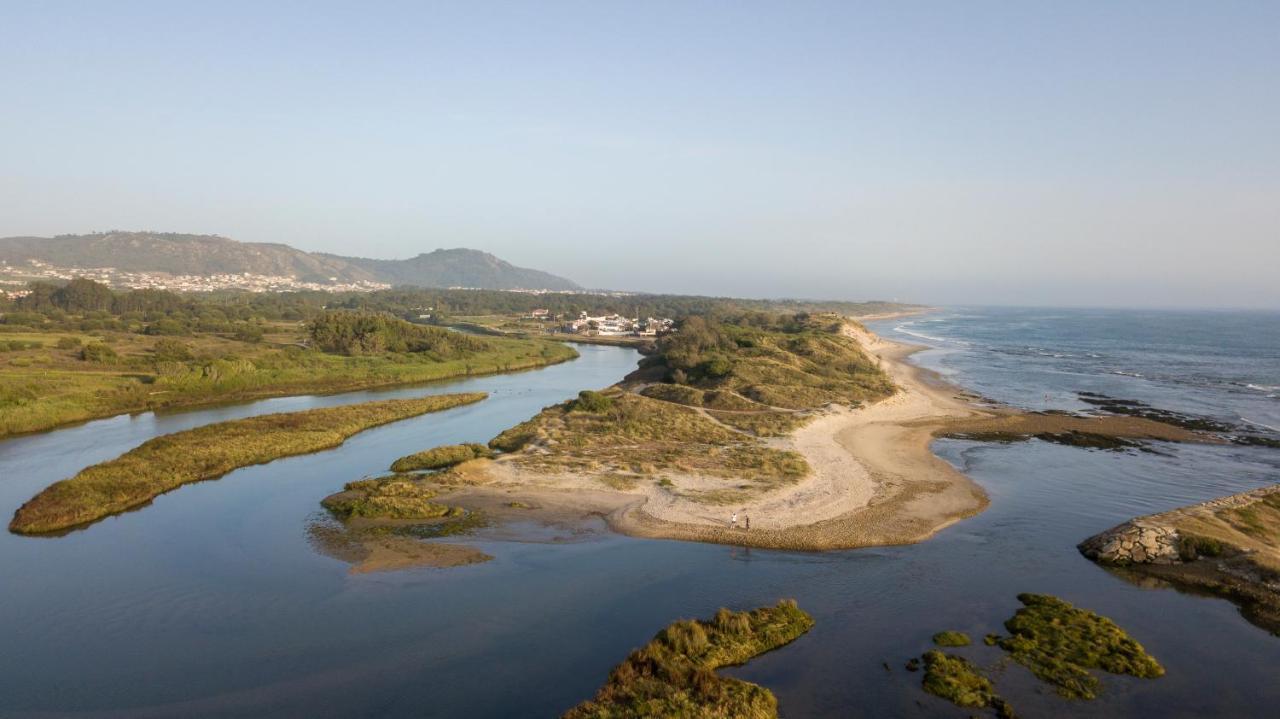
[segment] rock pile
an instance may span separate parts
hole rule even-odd
[[[1141,564],[1175,564],[1180,562],[1179,550],[1180,536],[1175,528],[1152,522],[1151,518],[1131,520],[1087,539],[1077,547],[1089,559],[1105,564],[1118,565]]]

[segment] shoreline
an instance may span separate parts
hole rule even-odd
[[[468,463],[467,472],[476,482],[439,495],[440,501],[482,509],[518,498],[561,517],[568,510],[584,516],[603,516],[611,529],[629,536],[727,544],[766,548],[813,551],[913,543],[925,540],[947,526],[985,510],[989,500],[981,487],[929,450],[935,436],[955,421],[996,418],[1003,411],[981,407],[962,397],[963,392],[927,370],[907,363],[908,356],[927,348],[886,340],[852,325],[845,331],[860,343],[867,354],[879,361],[899,388],[892,396],[859,409],[827,409],[811,422],[776,443],[803,453],[814,471],[801,481],[733,505],[709,505],[684,498],[655,485],[633,490],[607,490],[595,479],[576,475],[541,475],[517,470],[501,458]],[[753,521],[751,530],[729,528],[729,515],[735,511]],[[534,509],[525,516],[533,518],[544,512]]]
[[[769,440],[772,447],[801,453],[813,470],[805,478],[753,497],[719,503],[699,502],[655,484],[611,489],[589,474],[543,474],[515,468],[508,458],[472,461],[458,467],[464,478],[459,486],[444,489],[439,500],[491,513],[513,500],[536,506],[525,518],[564,522],[568,516],[603,518],[611,530],[629,536],[800,551],[818,551],[919,543],[958,521],[980,514],[990,504],[985,489],[930,450],[934,439],[949,437],[1004,442],[1032,439],[1089,446],[1101,439],[1129,448],[1145,441],[1221,443],[1221,438],[1149,419],[1129,416],[1030,412],[996,403],[955,385],[937,373],[910,363],[910,356],[930,347],[885,339],[853,323],[843,330],[890,375],[898,390],[893,395],[858,409],[829,407],[786,437]],[[679,489],[693,493],[726,488],[726,480],[686,474],[677,476]],[[730,516],[737,511],[740,526],[730,528]],[[740,527],[747,516],[751,519],[751,530]]]

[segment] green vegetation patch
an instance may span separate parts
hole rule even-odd
[[[1178,549],[1179,557],[1185,562],[1193,561],[1203,556],[1208,557],[1217,557],[1222,555],[1226,549],[1225,545],[1220,541],[1216,539],[1189,534],[1185,532],[1179,532]]]
[[[584,390],[579,393],[578,398],[569,404],[569,410],[575,412],[602,413],[606,412],[613,406],[613,402],[612,398],[603,393],[591,390]]]
[[[40,533],[66,529],[135,507],[185,483],[216,478],[238,468],[264,463],[287,456],[305,454],[338,446],[352,435],[376,426],[485,399],[484,392],[432,396],[418,399],[388,400],[290,413],[265,415],[215,424],[154,438],[116,459],[91,466],[70,479],[54,483],[18,509],[8,528],[16,533]]]
[[[391,471],[400,473],[407,472],[441,469],[475,459],[492,457],[492,451],[486,445],[475,443],[468,443],[456,445],[445,445],[403,457],[395,461],[390,467]]]
[[[325,498],[321,504],[338,518],[345,519],[355,517],[397,519],[428,519],[460,515],[463,510],[430,501],[437,493],[420,481],[393,476],[385,478],[362,480],[345,484],[344,491]]]
[[[696,316],[685,318],[677,333],[659,339],[657,353],[641,363],[643,367],[662,370],[667,380],[677,385],[725,393],[719,405],[708,404],[705,396],[695,405],[738,410],[744,397],[750,407],[761,405],[791,409],[814,409],[830,403],[853,403],[882,398],[894,392],[894,385],[878,364],[862,351],[856,340],[844,333],[847,321],[836,315],[776,315],[748,314],[721,319]],[[693,405],[694,395],[684,392],[682,401],[674,389],[652,390],[672,400]]]
[[[1125,674],[1143,678],[1154,678],[1164,675],[1164,668],[1137,642],[1112,621],[1093,612],[1077,608],[1055,596],[1023,593],[1017,597],[1025,606],[1004,624],[1010,635],[999,640],[999,645],[1040,679],[1054,686],[1059,694],[1067,698],[1094,699],[1099,691],[1099,681],[1087,669],[1096,668],[1115,674]]]
[[[935,645],[943,647],[961,647],[971,645],[971,639],[967,634],[957,631],[943,631],[933,635],[932,640]]]
[[[992,706],[997,697],[991,682],[978,667],[965,658],[935,650],[930,650],[923,655],[925,673],[922,686],[927,692],[948,700],[960,706],[978,708]]]
[[[473,336],[436,327],[414,324],[379,313],[329,311],[313,320],[309,327],[310,339],[315,346],[323,351],[349,355],[380,355],[387,352],[402,353],[427,353],[440,360],[460,358],[470,353],[478,353],[492,350],[494,346],[487,341]]]
[[[789,599],[776,605],[739,613],[722,608],[711,621],[682,620],[670,625],[645,646],[633,652],[612,671],[607,682],[592,699],[575,707],[564,714],[565,719],[622,719],[630,717],[696,717],[708,719],[768,719],[778,716],[776,696],[759,685],[715,674],[718,668],[742,664],[754,657],[790,643],[813,627],[813,619]]]

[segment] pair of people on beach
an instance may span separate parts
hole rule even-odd
[[[731,516],[730,523],[731,528],[737,528],[738,512],[733,512]],[[749,530],[750,526],[750,518],[744,514],[744,530]]]

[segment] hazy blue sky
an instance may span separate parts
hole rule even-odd
[[[754,296],[879,297],[942,303],[1280,306],[1280,2],[711,2],[337,3],[305,2],[0,2],[0,235],[68,233],[114,228],[216,233],[247,241],[281,241],[306,249],[379,257],[407,256],[439,247],[470,246],[600,287]]]

